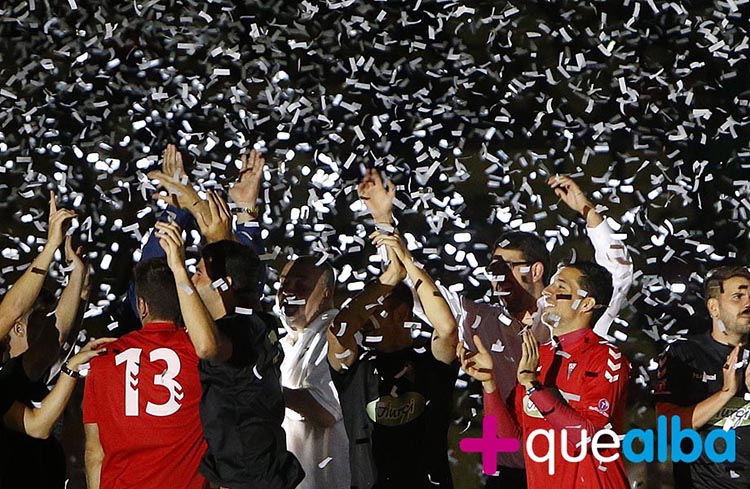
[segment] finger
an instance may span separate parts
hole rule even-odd
[[[175,160],[176,168],[184,169],[183,161],[181,153],[182,152],[176,151],[176,155]]]
[[[56,194],[54,190],[53,189],[50,193],[50,197],[49,208],[50,216],[56,212],[57,211]]]
[[[248,169],[249,162],[248,161],[248,155],[246,154],[242,154],[240,160],[241,158],[241,164],[240,173],[242,173]]]
[[[391,180],[387,180],[388,194],[389,198],[392,199],[395,197],[396,190],[395,186]]]
[[[228,205],[227,201],[217,193],[216,195],[217,201],[221,214],[226,218],[231,216],[231,212]]]
[[[488,354],[489,353],[487,349],[485,347],[481,339],[478,335],[473,335],[473,339],[478,351],[479,352],[483,354]]]

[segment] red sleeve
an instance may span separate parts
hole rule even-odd
[[[97,394],[99,390],[96,385],[96,380],[101,372],[101,368],[104,365],[100,362],[96,362],[100,358],[96,358],[91,360],[91,366],[84,382],[83,409],[83,424],[98,423],[97,414],[97,407],[101,405],[98,401]]]
[[[630,371],[630,364],[621,352],[614,347],[600,350],[604,353],[591,355],[586,371],[596,373],[594,377],[586,377],[586,384],[575,409],[546,389],[534,392],[530,398],[551,426],[557,430],[566,429],[570,446],[577,449],[582,437],[582,432],[585,428],[589,441],[596,431],[609,427],[614,414],[621,416],[624,410]],[[613,429],[621,429],[619,425]]]
[[[491,393],[484,392],[484,402],[485,416],[494,416],[497,423],[497,435],[501,438],[514,438],[520,440],[522,439],[522,431],[515,414],[515,410],[507,406],[515,402],[515,388],[512,392],[508,400],[508,404],[503,400],[498,388]]]

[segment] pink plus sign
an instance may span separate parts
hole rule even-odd
[[[497,424],[495,416],[485,416],[483,420],[482,438],[465,438],[460,441],[460,449],[467,453],[482,453],[482,462],[483,470],[486,475],[491,475],[496,473],[497,469],[497,454],[500,452],[515,452],[519,450],[521,446],[520,441],[514,438],[497,438]]]

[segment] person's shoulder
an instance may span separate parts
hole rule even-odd
[[[627,364],[629,369],[629,363],[627,357],[618,346],[600,337],[594,333],[587,338],[589,345],[584,349],[583,353],[590,364],[599,364],[603,367],[607,366],[611,368],[618,368],[617,365]]]
[[[705,353],[710,348],[711,338],[707,335],[693,335],[677,339],[669,343],[664,350],[664,355],[669,357],[678,359],[685,362],[691,362],[697,357]]]

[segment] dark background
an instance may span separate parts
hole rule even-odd
[[[291,253],[325,252],[340,274],[340,301],[377,272],[365,219],[355,211],[356,183],[364,166],[376,166],[398,184],[400,230],[413,236],[414,253],[445,285],[462,284],[469,295],[479,297],[487,290],[476,268],[486,263],[488,246],[504,228],[534,230],[546,237],[555,259],[592,256],[580,218],[558,201],[545,182],[550,174],[571,173],[625,236],[638,273],[622,318],[620,344],[634,365],[629,426],[650,427],[653,423],[649,384],[655,355],[670,337],[704,330],[708,324],[700,294],[704,272],[719,263],[748,262],[750,170],[748,139],[748,6],[721,2],[559,1],[547,2],[431,1],[245,2],[36,0],[3,2],[0,12],[0,287],[7,288],[35,255],[45,233],[49,190],[57,189],[64,204],[80,213],[80,238],[95,268],[95,288],[84,328],[99,335],[110,322],[110,304],[125,291],[140,242],[156,218],[149,191],[142,190],[143,172],[154,166],[168,141],[181,146],[195,181],[205,188],[224,186],[235,177],[238,154],[253,146],[264,151],[269,162],[265,183],[263,224],[269,249],[279,253],[271,263],[277,270]],[[457,389],[455,435],[478,422],[474,384]],[[457,487],[471,487],[481,471],[478,455],[465,456],[455,449]],[[637,487],[666,487],[658,466],[631,468]],[[455,242],[456,233],[471,233],[469,242]]]

